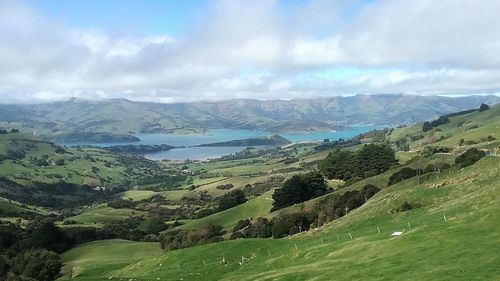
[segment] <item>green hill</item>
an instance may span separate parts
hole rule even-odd
[[[462,138],[464,141],[463,145],[473,145],[494,146],[500,144],[500,105],[490,107],[492,108],[483,112],[475,112],[454,116],[449,118],[449,123],[438,126],[427,132],[422,131],[423,124],[419,123],[405,128],[397,129],[391,134],[391,140],[395,141],[406,138],[410,143],[410,148],[417,149],[426,145],[436,145],[458,147]],[[489,136],[493,137],[488,139]]]
[[[43,206],[56,206],[61,207],[78,202],[91,202],[104,196],[106,194],[98,192],[99,187],[108,190],[119,187],[123,188],[146,181],[153,182],[157,181],[165,182],[169,175],[166,168],[159,163],[135,156],[117,154],[101,149],[84,149],[64,148],[41,139],[20,133],[11,133],[7,134],[0,134],[0,196],[13,199],[25,203]]]
[[[476,143],[451,145],[451,153],[426,155],[424,148],[430,144],[419,140],[411,141],[411,146],[419,151],[404,153],[404,164],[394,167],[382,174],[364,179],[344,188],[337,189],[333,194],[340,194],[371,184],[382,187],[381,191],[359,208],[328,224],[287,238],[277,239],[242,239],[227,241],[165,252],[161,255],[141,260],[125,259],[123,265],[108,271],[94,272],[92,267],[79,267],[81,276],[73,276],[75,280],[95,280],[111,278],[117,280],[332,280],[405,280],[409,279],[426,280],[495,280],[500,278],[498,248],[500,241],[500,229],[497,222],[500,218],[500,156],[486,156],[473,165],[464,168],[453,165],[458,154],[471,147],[488,147],[497,144],[496,140],[482,141],[485,136],[496,134],[495,130],[500,123],[497,106],[489,110],[450,117],[450,122],[436,128],[428,134],[443,134],[451,137],[432,142],[433,146],[449,139],[466,137]],[[238,219],[260,216],[264,205],[270,207],[270,201],[257,201],[269,197],[269,192],[244,204],[204,218],[186,223],[182,228],[198,229],[209,223],[219,223],[230,229]],[[423,169],[436,163],[447,163],[453,166],[443,172],[432,172],[388,185],[390,176],[404,168]],[[396,141],[402,138],[411,138],[422,134],[422,123],[414,126],[393,130],[390,139]],[[321,197],[265,215],[270,218],[284,212],[294,212],[307,209],[321,201]],[[82,259],[65,256],[68,268],[80,263]],[[485,127],[489,130],[463,129],[463,125]],[[88,245],[82,245],[74,250],[84,252]],[[315,153],[307,158],[315,159]]]
[[[496,266],[499,261],[497,246],[500,242],[497,222],[500,218],[500,172],[490,167],[500,167],[500,157],[486,157],[478,163],[463,170],[453,170],[439,178],[435,177],[418,184],[416,179],[410,179],[384,189],[362,207],[320,229],[297,235],[287,239],[249,239],[230,241],[168,252],[160,256],[139,261],[128,259],[129,265],[116,266],[96,273],[93,267],[78,266],[82,276],[74,276],[74,280],[93,280],[106,279],[113,275],[116,280],[178,280],[182,278],[192,280],[301,280],[313,278],[317,280],[350,280],[354,279],[377,280],[398,279],[439,280],[469,280],[473,279],[494,280],[500,277],[500,273]],[[399,213],[391,213],[405,201],[422,204],[421,208]],[[80,258],[65,254],[64,258],[69,266],[82,263]],[[71,251],[85,252],[88,246],[84,245]],[[395,231],[403,232],[402,236],[390,236]],[[228,264],[221,264],[223,258]]]

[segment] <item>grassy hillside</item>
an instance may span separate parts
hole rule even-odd
[[[182,181],[186,177],[179,176],[168,167],[160,163],[135,156],[117,154],[99,149],[86,149],[64,148],[32,136],[20,133],[11,133],[7,134],[0,134],[0,196],[11,198],[26,203],[44,206],[55,206],[55,202],[49,197],[51,196],[63,203],[82,201],[88,202],[93,197],[104,196],[89,188],[101,187],[108,191],[114,188],[124,188],[143,183],[167,183],[171,186],[175,185],[177,180]]]
[[[184,229],[198,229],[210,223],[222,225],[226,231],[230,231],[236,224],[241,219],[253,217],[253,218],[266,216],[269,212],[272,206],[272,195],[273,191],[269,191],[258,197],[252,199],[238,206],[195,220],[187,221],[178,228]]]
[[[392,133],[391,138],[392,141],[413,136],[421,136],[421,139],[411,141],[410,148],[417,149],[428,144],[458,147],[461,139],[463,139],[465,144],[497,145],[500,144],[500,105],[490,107],[492,109],[482,112],[476,112],[455,116],[449,118],[450,122],[447,124],[441,125],[428,132],[423,132],[421,123],[410,126],[405,128],[397,129]],[[492,136],[496,140],[488,141],[488,136]]]
[[[462,170],[454,169],[438,178],[430,177],[419,185],[414,177],[384,189],[362,207],[320,229],[315,230],[286,239],[249,239],[229,241],[169,252],[137,262],[128,259],[128,266],[112,267],[110,271],[96,272],[92,266],[79,266],[81,274],[74,280],[97,280],[117,276],[117,280],[180,280],[297,280],[313,279],[318,280],[350,280],[354,279],[377,280],[397,279],[440,280],[495,280],[500,278],[500,272],[496,266],[500,262],[498,254],[500,239],[500,234],[497,222],[500,218],[500,157],[486,157],[476,164]],[[403,201],[422,204],[420,208],[400,213],[392,213]],[[73,256],[69,252],[63,256],[68,265],[81,263],[82,258]],[[85,252],[89,246],[84,245],[72,251]],[[402,236],[390,236],[394,231],[403,231]],[[228,264],[220,263],[224,257]]]
[[[117,209],[111,208],[105,205],[98,205],[100,206],[90,208],[86,210],[80,214],[72,217],[67,218],[67,220],[72,220],[76,221],[80,225],[85,225],[97,227],[101,226],[104,223],[109,221],[116,220],[125,219],[131,216],[138,216],[143,215],[146,213],[131,209]]]
[[[123,240],[106,240],[104,241],[98,241],[84,244],[79,247],[66,252],[63,257],[63,261],[72,261],[79,260],[76,262],[72,262],[71,266],[64,268],[65,272],[68,276],[73,276],[79,278],[83,278],[91,276],[100,276],[108,274],[115,269],[119,269],[133,262],[137,262],[146,258],[150,258],[155,256],[159,256],[161,252],[156,243],[134,242]]]

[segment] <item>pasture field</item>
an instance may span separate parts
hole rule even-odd
[[[100,206],[91,207],[84,211],[80,214],[72,217],[68,217],[67,220],[73,220],[82,225],[94,226],[98,226],[108,221],[114,220],[125,219],[131,216],[135,216],[146,215],[146,212],[130,209],[116,209],[109,207],[105,205],[98,205]]]

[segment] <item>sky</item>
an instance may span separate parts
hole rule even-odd
[[[395,93],[429,95],[500,94],[500,0],[289,0],[183,0],[105,0],[0,0],[0,103],[24,103],[57,101],[71,98],[92,99],[122,98],[166,103],[247,98],[264,99],[290,99],[362,94]]]

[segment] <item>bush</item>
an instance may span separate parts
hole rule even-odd
[[[365,202],[373,196],[380,191],[380,189],[374,185],[368,184],[363,187],[360,192],[364,199]]]
[[[199,245],[216,242],[222,241],[223,227],[220,225],[209,224],[200,230],[183,230],[176,232],[171,232],[163,234],[160,238],[160,242],[161,248],[167,250],[171,250],[189,247]]]
[[[266,218],[265,218],[260,217],[256,219],[254,223],[250,224],[247,228],[244,229],[243,233],[246,238],[267,238],[272,236],[272,225],[270,221]]]
[[[461,167],[465,167],[473,164],[480,160],[480,159],[486,155],[487,154],[483,151],[475,148],[471,148],[462,154],[458,156],[455,160],[455,163]]]
[[[404,201],[399,207],[393,210],[395,212],[404,212],[417,208],[421,207],[421,204],[417,203],[411,203],[407,201]]]
[[[273,220],[272,233],[273,238],[281,238],[286,236],[295,234],[309,229],[310,223],[305,213],[294,213],[290,214],[284,214],[279,216]]]
[[[245,220],[240,220],[233,229],[232,232],[236,232],[243,229],[248,226],[250,225],[250,220],[248,219],[243,219]]]
[[[389,185],[392,185],[404,180],[411,178],[417,175],[417,170],[415,170],[411,168],[406,167],[404,168],[403,168],[399,171],[393,174],[389,179]]]

